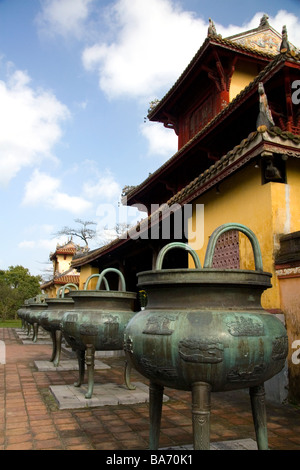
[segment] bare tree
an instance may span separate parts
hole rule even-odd
[[[90,221],[84,221],[80,219],[74,219],[75,222],[81,226],[74,228],[66,226],[54,234],[54,236],[58,236],[65,235],[79,238],[84,241],[86,247],[88,247],[88,240],[93,239],[95,238],[97,233],[95,229],[89,228],[89,226],[93,225],[97,225],[96,222]]]

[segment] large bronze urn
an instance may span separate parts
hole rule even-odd
[[[253,232],[243,225],[237,224],[226,224],[217,228],[210,238],[203,269],[196,253],[187,245],[180,243],[172,243],[163,248],[158,256],[155,270],[138,273],[138,287],[144,289],[148,296],[148,303],[145,309],[134,316],[125,330],[124,343],[126,354],[135,369],[150,380],[150,449],[158,448],[163,391],[164,387],[192,391],[192,412],[194,449],[209,449],[210,443],[209,429],[210,415],[210,393],[215,392],[249,388],[258,447],[265,450],[268,446],[264,397],[264,382],[274,376],[283,368],[287,354],[287,334],[284,326],[276,316],[265,311],[261,305],[261,294],[271,286],[271,274],[263,271],[262,260],[259,244]],[[255,270],[227,269],[215,269],[211,267],[216,243],[221,234],[232,229],[242,231],[249,239],[252,245],[255,261]],[[163,269],[163,260],[167,250],[180,247],[189,251],[195,262],[196,269]]]
[[[24,313],[24,318],[29,326],[30,324],[28,332],[30,331],[30,326],[33,328],[33,332],[32,341],[35,342],[37,341],[39,328],[40,324],[40,317],[44,311],[48,308],[46,301],[46,295],[41,294],[27,300],[26,306],[26,310]]]
[[[73,299],[66,294],[66,289],[69,293],[70,290],[78,290],[77,284],[69,283],[58,289],[56,298],[47,298],[46,301],[48,308],[40,316],[40,324],[45,330],[49,332],[52,340],[52,354],[50,360],[56,368],[58,366],[60,361],[62,338],[61,321],[65,312],[72,310],[74,303]]]
[[[30,305],[33,301],[33,298],[29,298],[31,299],[25,299],[24,304],[18,311],[18,314],[19,316],[22,320],[22,327],[26,332],[28,337],[30,335],[32,326],[30,322],[28,321],[30,313]]]
[[[28,309],[28,301],[27,298],[24,302],[24,304],[18,309],[17,314],[21,321],[22,329],[28,333],[28,324],[26,320],[26,313]]]
[[[123,341],[125,328],[135,312],[134,308],[136,297],[136,293],[126,291],[125,278],[119,270],[112,268],[108,268],[98,275],[93,275],[88,278],[86,282],[83,290],[73,291],[69,293],[74,302],[74,306],[72,310],[65,313],[62,318],[61,323],[61,327],[65,338],[69,345],[77,352],[79,367],[79,380],[74,385],[79,386],[83,383],[85,364],[86,363],[88,375],[88,390],[86,394],[86,398],[92,398],[94,383],[94,365],[95,351],[108,351],[123,350]],[[115,273],[119,276],[121,283],[121,289],[117,291],[110,290],[107,280],[105,276],[108,272]],[[90,280],[95,277],[98,277],[97,285],[95,290],[88,290]],[[128,388],[132,388],[129,382],[129,371],[126,367],[125,373],[125,377]],[[101,291],[100,287],[104,281],[106,289]]]

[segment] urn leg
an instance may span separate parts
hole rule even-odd
[[[54,332],[51,328],[51,334],[50,332],[52,343],[52,354],[50,360],[50,362],[53,362],[56,354],[56,343],[55,330]]]
[[[79,375],[78,382],[75,382],[74,385],[76,387],[80,387],[84,380],[85,366],[85,351],[83,350],[79,350],[79,349],[76,351],[77,355],[79,371]]]
[[[252,411],[253,418],[256,436],[257,444],[259,450],[268,450],[267,420],[266,415],[265,398],[265,394],[264,385],[258,385],[260,386],[250,387],[249,389]]]
[[[55,330],[56,351],[55,353],[54,362],[54,366],[57,367],[58,367],[60,360],[61,349],[62,337],[62,331],[60,330]]]
[[[161,417],[162,411],[163,395],[164,387],[155,383],[151,382],[149,388],[149,401],[150,423],[150,430],[149,449],[154,450],[158,449],[160,432]]]
[[[85,398],[91,398],[93,393],[94,381],[94,365],[95,349],[93,345],[92,344],[88,344],[87,346],[85,358],[88,374],[88,390],[85,396]]]
[[[193,438],[194,450],[210,450],[210,412],[211,406],[210,397],[211,388],[209,384],[202,382],[197,382],[192,385],[192,412],[193,434]]]
[[[38,333],[39,326],[38,323],[34,323],[33,326],[33,336],[32,341],[35,342],[37,341]]]
[[[134,390],[137,388],[131,383],[130,378],[131,368],[131,364],[129,361],[125,361],[125,365],[124,378],[126,387],[130,390]]]
[[[27,323],[27,336],[29,336],[31,329],[31,325],[28,321]]]

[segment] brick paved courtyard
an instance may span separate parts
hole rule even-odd
[[[0,450],[148,450],[149,421],[148,416],[148,402],[107,405],[91,407],[61,409],[50,388],[57,386],[72,386],[77,377],[77,370],[38,370],[34,361],[49,361],[52,347],[49,341],[23,344],[15,329],[0,329],[0,340],[5,342],[6,350],[6,364],[0,364]],[[248,394],[243,391],[218,393],[212,395],[211,429],[211,443],[240,440],[255,441],[255,436]],[[191,400],[190,393],[165,388],[167,399],[163,405],[160,442],[160,448],[192,445]],[[271,450],[300,450],[300,407],[267,403],[269,446]],[[115,388],[123,385],[124,357],[105,357],[101,361],[109,367],[95,371],[95,384],[114,384]],[[132,381],[148,385],[147,380],[133,370]],[[68,354],[63,353],[62,360],[69,360]]]

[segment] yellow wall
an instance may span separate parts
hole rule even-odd
[[[290,218],[290,228],[284,233],[294,232],[300,230],[300,169],[299,160],[290,158],[287,163],[287,179],[289,187],[289,204],[291,217]]]
[[[245,225],[255,233],[261,248],[264,270],[272,273],[272,288],[264,292],[262,299],[263,307],[267,309],[280,309],[280,299],[279,288],[274,266],[274,256],[279,247],[279,236],[284,233],[300,230],[299,208],[300,186],[300,170],[297,171],[299,163],[287,162],[287,172],[288,184],[272,183],[261,185],[261,169],[256,169],[253,164],[246,167],[220,184],[220,194],[216,194],[216,188],[212,189],[194,202],[194,215],[195,213],[195,203],[204,204],[204,246],[197,251],[203,266],[206,249],[209,237],[216,228],[225,223],[239,223]],[[249,241],[244,235],[240,233],[240,256],[242,269],[254,269],[254,263],[251,245]]]
[[[248,85],[257,75],[259,71],[256,64],[242,61],[237,61],[234,72],[232,76],[229,93],[229,100],[232,101],[238,93]]]
[[[300,403],[300,364],[294,362],[293,357],[295,353],[298,359],[298,343],[293,343],[300,340],[300,278],[297,273],[293,275],[289,274],[290,277],[279,279],[281,297],[282,305],[282,309],[285,313],[285,318],[289,344],[288,358],[289,382],[289,399]]]
[[[49,287],[45,289],[44,288],[44,292],[48,297],[49,298],[55,298],[56,296],[56,292],[57,290],[55,286],[51,286]]]
[[[85,265],[81,267],[79,283],[79,290],[83,290],[84,289],[84,285],[89,276],[93,274],[99,274],[99,270],[96,268],[89,265]],[[91,279],[90,283],[89,281],[88,289],[91,290],[95,289],[97,281],[97,277],[96,279]]]
[[[67,271],[70,267],[71,262],[73,257],[73,255],[66,255],[66,260],[64,257],[65,255],[59,254],[58,254],[56,258],[57,258],[55,262],[54,263],[54,274],[56,274],[56,272],[61,273],[63,273]]]

